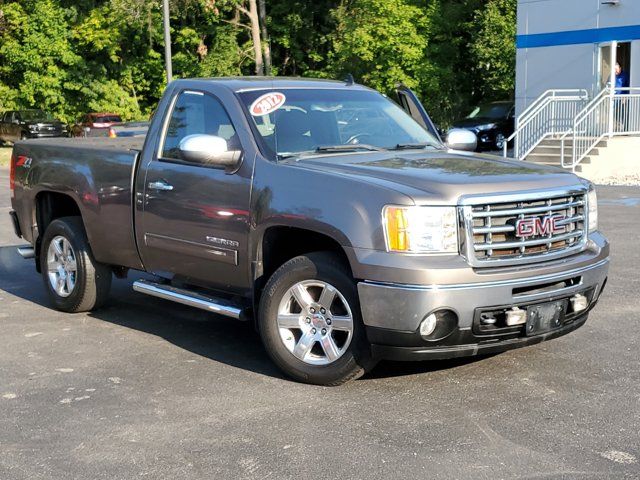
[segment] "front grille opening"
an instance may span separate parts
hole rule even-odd
[[[582,277],[580,276],[575,277],[558,282],[552,282],[546,284],[513,288],[512,293],[514,297],[522,296],[526,296],[544,293],[552,293],[560,290],[578,285],[582,282]]]

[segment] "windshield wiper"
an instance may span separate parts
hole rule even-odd
[[[431,143],[428,142],[424,143],[401,143],[396,145],[392,150],[400,150],[419,149],[428,148],[426,147],[440,148],[440,146],[434,143]]]
[[[300,157],[307,155],[312,155],[318,153],[345,152],[350,152],[363,150],[366,151],[384,151],[384,148],[366,144],[339,144],[341,145],[319,146],[315,150],[311,150],[296,152],[287,152],[277,153],[277,159],[282,160],[293,158],[300,159]]]
[[[345,152],[362,150],[371,151],[384,151],[383,148],[367,144],[340,144],[342,145],[321,146],[317,147],[315,151],[318,152]]]

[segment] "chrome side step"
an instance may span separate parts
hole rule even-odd
[[[236,319],[241,320],[242,309],[228,301],[211,297],[195,292],[178,288],[168,285],[152,282],[145,280],[139,280],[134,282],[133,287],[134,291],[204,310]]]
[[[29,246],[24,246],[26,247],[18,247],[17,250],[20,255],[25,259],[31,259],[35,258],[35,251],[33,247]]]

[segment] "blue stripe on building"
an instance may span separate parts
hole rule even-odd
[[[632,25],[630,26],[616,27],[593,29],[579,30],[549,33],[522,35],[516,35],[516,42],[517,48],[532,48],[553,46],[598,43],[612,41],[616,40],[621,41],[640,39],[640,25]]]

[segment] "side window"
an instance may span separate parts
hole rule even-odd
[[[240,144],[236,132],[228,115],[220,102],[212,96],[201,92],[186,91],[181,93],[175,103],[168,125],[163,144],[161,157],[166,159],[183,160],[179,148],[180,142],[187,136],[197,134],[204,134],[218,136],[226,140],[229,150],[240,150]]]
[[[20,112],[14,112],[13,120],[21,121],[21,117],[19,113]]]

